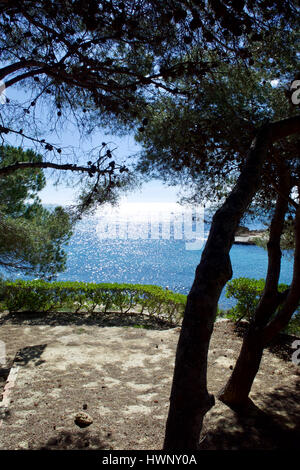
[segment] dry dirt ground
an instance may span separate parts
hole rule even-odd
[[[0,449],[113,449],[117,450],[158,449],[162,447],[176,348],[180,329],[156,323],[148,318],[134,315],[91,315],[57,314],[39,315],[27,314],[17,315],[2,313],[0,317],[0,339],[6,343],[8,366],[14,365],[14,369],[17,374],[14,386],[10,392],[10,402],[7,412],[0,415]],[[201,437],[201,449],[296,449],[299,444],[300,431],[299,378],[300,367],[292,363],[291,358],[293,351],[290,346],[295,338],[283,336],[265,352],[261,367],[252,389],[251,398],[256,405],[250,413],[242,415],[236,413],[217,400],[215,405],[206,416]],[[209,353],[208,387],[215,395],[226,382],[239,351],[245,326],[237,328],[229,321],[216,322]],[[75,414],[83,410],[93,418],[93,424],[81,430],[74,422]]]

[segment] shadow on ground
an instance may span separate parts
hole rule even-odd
[[[43,352],[47,346],[47,344],[43,344],[39,345],[29,346],[18,351],[16,355],[14,360],[17,365],[23,365],[23,366],[29,363],[29,362],[33,362],[34,365],[37,366],[45,362],[45,361],[40,359],[41,356]]]
[[[25,347],[19,350],[14,358],[7,359],[7,364],[9,367],[4,369],[0,369],[0,402],[1,402],[4,389],[10,370],[14,361],[16,365],[26,366],[30,361],[35,365],[33,366],[38,366],[44,363],[45,361],[41,359],[41,355],[47,346],[47,344],[40,344],[42,345],[37,345]]]
[[[73,432],[67,431],[62,431],[53,437],[48,440],[45,444],[37,449],[35,450],[95,450],[95,449],[99,450],[108,449],[109,447],[107,443],[104,440],[93,435],[87,430],[83,431],[77,431]]]
[[[220,419],[215,419],[213,414],[203,429],[200,447],[203,450],[211,450],[228,449],[241,450],[251,449],[294,450],[299,448],[300,436],[300,426],[299,422],[300,414],[299,403],[300,393],[298,380],[296,384],[295,390],[282,388],[278,388],[268,394],[264,394],[261,398],[261,403],[259,407],[254,404],[242,412],[237,412],[232,410],[219,402],[217,402],[219,409],[215,411],[215,416],[220,415],[220,409],[222,410]]]
[[[94,314],[65,312],[54,313],[48,312],[49,313],[18,312],[16,313],[6,313],[1,315],[0,322],[0,326],[8,322],[13,325],[62,326],[70,325],[83,326],[93,326],[104,327],[115,326],[120,327],[125,326],[149,329],[164,330],[174,327],[174,325],[166,321],[146,315],[138,314],[131,314],[115,312],[103,313],[92,313]]]
[[[290,362],[292,354],[296,351],[291,346],[294,340],[299,340],[299,337],[283,333],[279,333],[272,341],[266,349],[267,349],[272,353],[282,360]],[[248,323],[241,323],[234,326],[234,331],[239,337],[243,338],[248,328]]]

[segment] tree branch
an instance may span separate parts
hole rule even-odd
[[[47,64],[43,64],[38,61],[32,60],[24,60],[9,65],[0,69],[0,78],[1,80],[12,73],[25,68],[28,67],[37,66],[41,66],[41,65],[45,66]]]
[[[105,174],[110,170],[101,170],[98,168],[93,172],[90,167],[83,166],[79,166],[74,164],[60,164],[48,162],[20,162],[1,168],[0,169],[0,176],[9,174],[14,172],[18,170],[23,170],[27,168],[44,168],[42,169],[51,168],[61,170],[67,170],[81,172],[92,173]]]
[[[45,69],[42,68],[31,71],[29,71],[17,76],[12,79],[5,82],[5,87],[6,89],[24,79],[43,73],[45,73]]]

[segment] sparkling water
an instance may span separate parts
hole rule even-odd
[[[163,239],[163,228],[160,229],[160,238],[134,238],[120,239],[117,233],[114,239],[108,239],[103,236],[103,223],[106,219],[102,211],[92,217],[86,218],[79,223],[67,249],[68,253],[67,271],[58,275],[58,280],[65,280],[93,282],[109,282],[151,284],[155,284],[187,295],[193,282],[196,267],[200,260],[203,246],[199,249],[187,249],[186,240],[172,238],[172,229],[170,239]],[[233,245],[230,253],[233,271],[233,278],[242,277],[247,277],[259,279],[265,277],[267,268],[267,251],[260,247],[249,245]],[[280,281],[289,284],[292,278],[292,259],[283,255]],[[131,230],[134,237],[140,228],[141,216],[131,208],[130,212]],[[224,288],[219,303],[220,307],[227,308],[235,303],[230,299],[226,299]],[[248,221],[247,226],[251,229],[259,229],[263,226],[260,221],[252,223]],[[204,241],[209,233],[209,223],[204,223]],[[99,238],[99,224],[101,228],[101,235]]]
[[[177,213],[174,205],[164,206],[160,205],[161,211],[160,218],[156,222],[156,235],[151,237],[149,230],[149,221],[146,216],[146,205],[140,206],[127,205],[118,213],[117,220],[113,221],[111,208],[107,211],[101,209],[92,216],[84,217],[78,224],[66,250],[68,254],[67,267],[65,272],[58,274],[57,280],[79,281],[100,283],[105,282],[148,284],[155,284],[179,293],[188,294],[193,282],[196,267],[200,260],[203,247],[199,249],[187,249],[187,243],[184,237],[184,218],[182,222],[178,214],[182,213],[182,206]],[[230,253],[233,270],[233,278],[246,277],[259,279],[265,277],[267,268],[267,251],[260,247],[249,245],[233,245]],[[203,246],[209,232],[209,223],[204,223],[202,232],[195,226],[197,218],[197,211],[188,211],[191,222],[188,230],[200,237]],[[289,284],[292,278],[292,259],[283,255],[280,281]],[[226,299],[224,288],[219,303],[220,307],[228,308],[235,303],[230,299]],[[263,227],[260,221],[253,222],[247,221],[243,223],[251,229],[259,229]],[[130,233],[121,235],[121,226],[126,220],[130,222]],[[174,219],[167,231],[165,222],[170,220],[170,216]],[[21,273],[10,277],[24,277]],[[152,212],[158,209],[152,205]],[[116,223],[112,230],[112,222]]]

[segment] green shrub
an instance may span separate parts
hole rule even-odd
[[[1,276],[0,274],[0,312],[2,308],[3,310],[4,291],[5,293],[5,282]]]
[[[264,288],[265,282],[264,278],[259,280],[246,278],[237,278],[232,280],[227,283],[226,288],[225,294],[226,298],[233,298],[237,300],[236,305],[229,310],[227,315],[235,321],[239,321],[243,318],[250,320],[254,313]]]
[[[253,316],[264,289],[266,280],[262,279],[259,280],[247,278],[237,278],[228,282],[226,286],[225,296],[228,298],[233,298],[237,300],[236,305],[227,311],[226,317],[233,319],[236,323],[243,319],[250,321]],[[295,334],[300,334],[300,313],[298,308],[290,321],[288,326],[284,331]],[[283,292],[290,287],[283,283],[278,286],[279,292]]]
[[[284,332],[294,335],[300,336],[300,313],[299,309],[298,309],[289,322],[288,326],[285,328]]]
[[[159,286],[109,283],[100,284],[79,282],[48,282],[40,280],[28,281],[19,280],[15,281],[6,281],[2,283],[2,291],[3,295],[2,308],[14,312],[22,311],[41,312],[58,311],[87,312],[92,313],[114,311],[125,313],[133,310],[139,313],[146,313],[151,316],[177,324],[182,316],[186,302],[186,296],[165,290]]]

